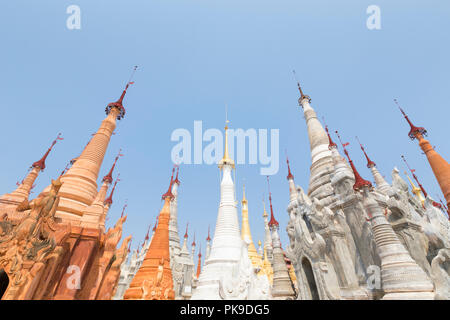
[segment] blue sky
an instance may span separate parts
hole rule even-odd
[[[124,157],[120,159],[117,168],[121,175],[109,216],[109,224],[116,222],[124,203],[128,198],[128,217],[123,235],[133,234],[135,245],[144,238],[148,225],[153,224],[162,204],[160,200],[168,186],[171,168],[170,152],[175,143],[170,141],[171,132],[179,127],[192,131],[194,120],[202,120],[204,128],[222,128],[224,124],[224,103],[229,105],[229,117],[233,128],[280,129],[280,172],[271,178],[274,210],[281,227],[282,243],[288,243],[286,233],[288,193],[284,152],[287,148],[296,182],[306,189],[309,177],[310,155],[305,123],[297,102],[298,95],[292,73],[294,69],[319,116],[324,116],[330,128],[339,130],[344,139],[351,143],[349,150],[363,177],[372,179],[354,137],[358,135],[381,172],[389,179],[393,166],[405,171],[400,155],[405,154],[430,195],[443,197],[425,157],[407,135],[409,128],[392,101],[396,97],[415,123],[428,129],[430,141],[446,159],[450,158],[447,142],[449,76],[450,72],[448,33],[450,29],[450,3],[446,1],[286,1],[175,0],[171,1],[2,1],[0,11],[2,49],[0,53],[2,122],[0,133],[3,138],[0,177],[1,193],[10,192],[32,163],[41,157],[59,131],[65,139],[57,145],[47,161],[47,168],[38,178],[35,196],[63,169],[68,160],[78,155],[104,117],[104,106],[118,98],[133,66],[138,64],[139,70],[125,100],[126,116],[120,123],[106,155],[100,178],[107,172],[119,148],[123,149]],[[208,226],[215,227],[219,198],[219,171],[215,165],[187,165],[181,167],[179,206],[179,227],[182,236],[187,220],[204,247]],[[237,169],[238,196],[241,196],[243,178],[246,182],[251,227],[254,241],[264,238],[261,197],[267,190],[265,178],[259,174],[259,165],[239,165]],[[81,7],[81,30],[66,29],[66,9],[71,3]],[[381,7],[381,30],[368,30],[366,9],[371,3]]]

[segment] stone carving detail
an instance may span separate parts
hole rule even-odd
[[[442,300],[450,300],[450,249],[441,249],[438,254],[433,260],[431,264],[431,268],[432,278],[434,282],[436,292],[435,299]]]

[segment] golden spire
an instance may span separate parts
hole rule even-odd
[[[249,222],[248,211],[247,200],[245,197],[245,184],[243,188],[242,210],[242,229],[241,236],[243,240],[247,243],[248,247],[248,255],[254,267],[258,267],[262,264],[261,258],[258,254],[252,239]]]
[[[265,201],[263,199],[263,217],[268,217],[268,213],[267,213],[265,205]]]
[[[225,131],[225,139],[224,154],[223,158],[219,161],[219,168],[221,168],[225,165],[231,165],[233,169],[234,167],[235,169],[235,165],[233,160],[229,157],[228,146],[228,137],[227,133],[228,129],[228,123],[231,121],[229,121],[227,116],[227,112],[226,112]]]
[[[245,194],[245,184],[243,184],[243,195],[242,204],[245,204],[243,203],[247,204],[248,201],[247,200]]]
[[[417,198],[422,204],[423,205],[425,201],[425,199],[422,194],[421,191],[421,189],[416,186],[415,185],[409,176],[406,171],[404,172],[412,187],[412,191]]]

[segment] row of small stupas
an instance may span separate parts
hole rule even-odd
[[[214,235],[203,266],[198,261],[197,274],[193,272],[194,249],[180,269],[184,280],[178,284],[173,260],[178,261],[175,249],[179,244],[176,220],[178,182],[172,179],[167,193],[163,195],[164,203],[153,238],[146,253],[136,265],[142,264],[124,294],[124,299],[337,299],[450,299],[448,265],[450,253],[450,231],[448,217],[445,213],[450,202],[449,165],[430,145],[423,137],[425,129],[413,126],[406,114],[401,110],[411,127],[410,138],[419,140],[419,144],[427,157],[447,202],[439,204],[428,195],[412,169],[411,172],[419,187],[410,180],[413,195],[395,167],[392,173],[392,184],[388,184],[362,146],[362,150],[376,185],[362,178],[355,166],[347,149],[348,143],[341,143],[346,158],[342,157],[327,128],[322,126],[310,104],[311,100],[298,85],[300,93],[299,103],[303,110],[309,138],[312,162],[309,187],[306,193],[296,184],[288,161],[289,204],[287,209],[289,216],[287,231],[290,242],[284,253],[280,243],[279,225],[274,216],[271,194],[269,188],[270,220],[264,208],[266,234],[264,248],[258,253],[252,239],[249,225],[248,202],[244,195],[242,201],[242,229],[240,231],[232,172],[235,168],[234,161],[228,156],[228,124],[225,128],[225,152],[218,166],[221,171],[220,202]],[[124,275],[130,274],[126,265]],[[182,247],[186,246],[187,233]]]
[[[116,157],[110,171],[102,178],[100,189],[97,184],[99,174],[108,145],[116,126],[116,121],[122,119],[126,113],[122,101],[131,82],[129,82],[119,99],[106,107],[106,117],[79,156],[72,160],[59,176],[35,198],[30,200],[30,193],[39,174],[46,167],[45,162],[55,144],[62,139],[59,135],[41,159],[33,163],[27,175],[15,190],[0,197],[0,298],[4,300],[31,299],[111,299],[119,279],[120,267],[126,257],[128,245],[131,236],[124,239],[120,248],[116,248],[122,236],[122,224],[127,220],[123,214],[114,226],[105,232],[105,222],[113,200],[113,194],[118,180],[117,178],[108,198],[108,190],[113,181],[113,172],[120,154]]]

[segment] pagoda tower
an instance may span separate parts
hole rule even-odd
[[[15,190],[8,194],[5,194],[0,197],[0,208],[2,212],[11,215],[15,213],[15,208],[21,203],[29,198],[30,192],[34,185],[39,173],[44,170],[46,166],[45,162],[49,154],[59,139],[60,140],[64,140],[61,138],[61,134],[58,134],[56,138],[52,143],[41,159],[33,163],[28,174],[21,182]],[[10,219],[14,219],[16,217],[9,216]]]
[[[413,125],[409,118],[400,106],[398,107],[410,126],[410,130],[408,134],[411,140],[417,139],[420,147],[427,157],[429,163],[436,178],[447,203],[447,206],[450,206],[450,165],[441,155],[437,153],[431,145],[429,141],[423,138],[427,135],[427,131],[421,127],[417,127]],[[398,105],[397,99],[393,101]]]
[[[116,127],[116,121],[122,119],[125,115],[125,109],[123,105],[123,100],[128,88],[133,82],[128,82],[119,99],[115,102],[108,104],[105,110],[107,116],[102,122],[99,128],[86,146],[81,154],[76,160],[71,167],[61,178],[63,185],[60,191],[61,199],[56,212],[56,216],[75,225],[79,224],[82,216],[86,208],[92,204],[97,194],[97,181],[99,172],[111,137]],[[49,185],[44,191],[45,192],[51,189]]]
[[[362,193],[362,202],[372,228],[378,254],[381,260],[381,280],[384,293],[383,300],[434,299],[433,284],[424,271],[411,256],[399,239],[385,215],[385,211],[377,201],[371,191],[373,188],[371,183],[361,177],[349,155],[344,143],[342,146],[355,176],[355,182],[353,189],[358,193]]]
[[[242,299],[241,292],[236,292],[240,286],[245,288],[249,285],[241,282],[241,274],[246,273],[250,274],[252,271],[251,263],[246,252],[246,246],[243,241],[240,234],[238,216],[235,195],[235,187],[232,178],[232,171],[235,167],[234,161],[229,157],[228,148],[228,119],[225,128],[225,148],[223,157],[219,162],[218,166],[222,173],[220,193],[220,201],[215,231],[209,256],[205,261],[199,277],[197,286],[192,295],[192,300],[200,300],[209,299],[213,300],[228,299]],[[248,266],[242,259],[248,259]],[[243,292],[244,298],[248,294]]]
[[[245,184],[243,187],[243,198],[241,202],[242,206],[242,227],[241,234],[242,238],[248,246],[248,254],[251,261],[254,267],[258,269],[262,262],[262,261],[256,250],[256,248],[252,239],[249,222],[248,211],[248,202],[245,195]]]
[[[315,110],[310,106],[311,99],[309,96],[304,94],[299,82],[297,82],[298,89],[300,93],[300,97],[298,101],[303,110],[304,116],[306,123],[310,145],[311,159],[310,177],[309,182],[308,195],[311,199],[316,198],[323,201],[325,205],[330,203],[334,194],[330,181],[333,168],[333,163],[331,151],[329,149],[329,139],[322,125],[318,119]]]
[[[173,183],[173,171],[168,191],[162,197],[164,204],[158,218],[158,224],[149,248],[140,269],[139,269],[124,296],[124,300],[173,300],[175,296],[173,288],[173,283],[172,272],[170,266],[169,237],[170,203],[173,199],[172,189]]]
[[[283,249],[282,250],[280,239],[278,232],[279,228],[279,224],[276,220],[273,213],[272,201],[270,189],[270,184],[269,186],[269,200],[270,206],[271,218],[269,222],[269,226],[271,231],[273,247],[273,276],[272,295],[274,299],[291,299],[295,298],[295,293],[293,289],[288,269],[285,261]],[[269,177],[267,176],[268,185],[269,183]]]

